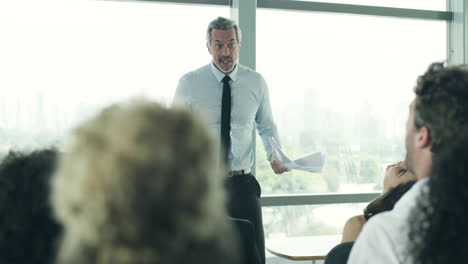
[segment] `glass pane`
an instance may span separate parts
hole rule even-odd
[[[270,207],[262,207],[266,247],[273,250],[282,250],[279,252],[301,252],[308,255],[311,252],[318,252],[317,249],[325,254],[341,241],[344,224],[350,217],[363,214],[363,210],[367,204],[341,204],[319,205],[290,206]],[[283,263],[284,260],[266,251],[267,262],[276,263]]]
[[[319,205],[289,206],[267,207],[263,207],[264,228],[266,239],[272,239],[284,237],[335,235],[341,235],[345,223],[350,217],[363,214],[363,210],[368,203],[359,203],[357,204],[341,204]]]
[[[13,147],[30,149],[57,142],[68,129],[97,110],[113,102],[143,95],[162,102],[169,102],[172,98],[178,80],[182,74],[209,62],[211,58],[206,49],[205,33],[208,22],[218,16],[229,16],[229,8],[197,5],[164,4],[136,2],[69,0],[22,1],[0,1],[0,71],[3,75],[0,79],[0,152]]]
[[[417,76],[423,73],[431,62],[444,60],[446,56],[446,22],[347,15],[338,15],[270,10],[260,9],[257,14],[257,70],[263,74],[270,88],[272,108],[282,141],[283,149],[290,158],[298,158],[307,153],[321,151],[326,154],[326,164],[323,172],[318,174],[308,172],[296,171],[275,176],[266,160],[261,140],[257,139],[257,176],[265,193],[348,192],[365,192],[380,191],[385,167],[404,158],[404,135],[409,103],[413,98],[413,90]]]
[[[319,2],[337,3],[346,4],[364,5],[371,6],[376,6],[391,7],[400,8],[421,9],[426,10],[447,11],[447,0],[300,0],[298,1]]]

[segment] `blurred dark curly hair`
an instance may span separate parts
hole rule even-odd
[[[31,264],[52,263],[55,256],[55,241],[61,230],[60,225],[53,219],[51,208],[49,204],[49,181],[55,165],[57,154],[56,150],[44,150],[31,153],[9,152],[0,165],[0,263],[17,264]]]
[[[467,223],[468,215],[468,130],[463,130],[465,131],[462,139],[452,141],[443,148],[439,155],[435,156],[433,162],[432,174],[420,197],[418,199],[416,207],[412,215],[409,220],[410,229],[409,236],[410,243],[409,254],[414,260],[415,264],[456,263],[465,263],[468,258],[468,227]]]
[[[415,127],[420,129],[423,125],[429,128],[431,140],[431,152],[436,153],[442,148],[445,143],[450,141],[458,135],[458,131],[467,125],[468,119],[468,67],[464,65],[446,67],[443,63],[433,63],[423,75],[419,77],[415,89],[416,96],[415,115]]]

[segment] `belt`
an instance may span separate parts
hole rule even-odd
[[[249,169],[241,169],[243,170],[229,171],[229,175],[231,176],[242,175],[248,174],[252,171]]]

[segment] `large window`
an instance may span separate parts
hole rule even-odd
[[[405,153],[404,144],[405,124],[417,76],[424,72],[431,62],[446,60],[446,22],[366,16],[258,9],[257,14],[257,70],[263,74],[270,88],[272,107],[285,152],[292,158],[320,150],[326,154],[326,164],[322,173],[294,171],[280,175],[273,174],[265,157],[261,141],[257,139],[257,176],[261,183],[264,194],[321,193],[357,193],[381,191],[383,174],[387,165],[403,159]],[[283,207],[264,207],[266,237],[323,235],[340,234],[347,218],[362,213],[365,203]]]
[[[59,142],[70,128],[108,104],[138,96],[145,96],[167,104],[172,98],[178,80],[182,74],[208,63],[211,58],[205,46],[205,31],[209,21],[218,16],[229,16],[229,6],[212,6],[109,1],[71,0],[60,0],[28,1],[0,1],[0,71],[3,75],[0,79],[0,153],[12,147],[30,149]]]
[[[262,146],[258,142],[257,153],[257,175],[261,181],[264,193],[345,192],[365,192],[380,191],[383,173],[386,166],[404,158],[404,130],[409,104],[413,97],[413,89],[417,76],[424,72],[431,62],[446,60],[446,22],[373,17],[369,16],[324,14],[308,12],[277,11],[258,9],[257,14],[257,70],[264,75],[270,88],[272,107],[281,136],[283,148],[288,155],[294,158],[310,152],[321,151],[326,154],[326,165],[322,174],[295,171],[278,176],[273,174],[265,157]]]

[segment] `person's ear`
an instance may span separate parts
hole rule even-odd
[[[430,147],[431,143],[431,137],[429,128],[425,126],[422,126],[417,133],[416,137],[417,147],[421,148],[425,148]]]
[[[206,42],[206,46],[207,48],[209,53],[212,54],[211,49],[211,48],[208,42]]]

